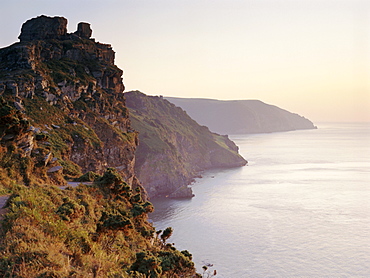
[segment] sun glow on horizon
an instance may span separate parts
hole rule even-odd
[[[24,0],[15,0],[1,5],[10,12],[0,19],[3,26],[7,26],[0,39],[1,48],[16,41],[22,23],[28,19],[42,14],[65,16],[69,21],[69,32],[73,32],[80,21],[90,22],[95,40],[111,44],[116,53],[116,64],[124,70],[124,80],[127,90],[139,90],[151,95],[162,95],[178,97],[192,97],[222,99],[258,99],[304,116],[314,121],[370,121],[370,2],[360,0],[323,1],[311,0],[291,1],[275,0],[243,1],[237,0],[191,1],[119,1],[109,0],[103,3],[93,0],[94,5],[86,5],[87,1],[54,1],[36,0],[31,3]],[[20,12],[19,5],[25,7]]]

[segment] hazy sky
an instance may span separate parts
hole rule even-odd
[[[1,6],[0,27],[0,48],[17,41],[22,23],[29,19],[43,14],[51,16],[65,16],[68,20],[68,32],[75,32],[78,21],[90,22],[96,41],[111,43],[116,53],[116,64],[124,70],[124,80],[127,90],[137,89],[151,95],[229,99],[258,99],[304,116],[315,122],[326,121],[370,121],[370,0],[199,0],[103,0],[63,0],[0,0]]]

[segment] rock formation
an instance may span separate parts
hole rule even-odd
[[[92,31],[90,27],[90,25],[91,24],[82,22],[78,24],[78,30],[73,34],[75,34],[80,37],[84,39],[89,39],[91,37],[92,33]]]
[[[172,227],[158,232],[148,220],[148,214],[154,210],[134,172],[135,152],[138,141],[138,133],[132,130],[123,94],[122,71],[114,65],[114,52],[110,45],[98,43],[91,39],[91,30],[88,23],[80,23],[77,32],[70,34],[66,33],[66,19],[60,17],[52,18],[42,16],[26,22],[22,27],[21,42],[0,50],[0,192],[13,193],[7,202],[6,226],[0,223],[0,277],[198,277],[191,255],[187,250],[180,251],[166,242],[172,232]],[[65,178],[77,177],[88,171],[96,171],[83,176],[99,177],[96,183],[62,190],[49,184],[61,185]]]
[[[42,16],[28,20],[23,24],[19,38],[20,42],[0,50],[0,96],[3,104],[0,119],[11,121],[12,125],[3,126],[0,130],[1,147],[8,153],[17,153],[27,161],[28,173],[36,173],[41,180],[55,181],[59,183],[61,177],[74,177],[88,171],[102,172],[108,167],[115,167],[130,185],[137,186],[138,182],[134,173],[135,151],[137,143],[137,134],[131,128],[123,94],[122,71],[114,63],[115,53],[110,45],[96,42],[90,38],[92,32],[88,23],[79,23],[76,33],[66,33],[67,20],[62,17],[53,17]],[[42,160],[48,153],[52,154],[46,166]],[[47,171],[51,168],[60,170],[58,171]],[[59,179],[55,176],[60,172]],[[63,168],[52,168],[58,166]]]
[[[42,16],[28,20],[22,26],[21,33],[19,37],[21,42],[37,40],[54,39],[60,39],[67,34],[67,19],[60,17],[49,17],[42,15]]]
[[[227,168],[244,166],[246,162],[238,153],[238,147],[226,136],[211,133],[207,127],[199,125],[180,108],[160,97],[147,96],[137,91],[125,92],[126,103],[129,110],[133,128],[139,132],[139,145],[136,154],[136,163],[135,167],[137,175],[150,196],[191,197],[193,192],[186,186],[203,170],[215,168]]]

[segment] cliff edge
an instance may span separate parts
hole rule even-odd
[[[148,214],[154,210],[134,172],[135,152],[139,137],[131,126],[123,94],[122,71],[114,63],[115,54],[110,45],[96,42],[90,38],[92,31],[88,23],[80,23],[76,32],[67,34],[65,18],[41,16],[23,23],[20,42],[0,50],[0,192],[12,194],[7,202],[6,213],[0,221],[0,277],[7,277],[201,277],[196,274],[191,254],[185,250],[180,252],[167,241],[172,233],[172,227],[158,232],[148,220]],[[68,178],[77,177],[88,171],[96,180],[92,185],[80,185],[75,188],[68,187],[64,190],[50,184],[61,185]]]
[[[2,161],[8,160],[16,162],[3,165],[1,171],[11,179],[27,184],[33,182],[62,183],[64,178],[74,178],[89,170],[101,174],[108,167],[115,167],[130,185],[139,186],[134,172],[135,152],[137,144],[137,133],[131,129],[130,122],[123,94],[122,71],[114,63],[115,53],[110,45],[97,42],[91,38],[92,31],[88,23],[79,23],[77,31],[73,33],[67,33],[67,18],[41,16],[29,20],[23,24],[19,38],[20,42],[0,50],[0,98],[1,106],[0,120],[2,124],[0,128],[0,142]]]
[[[126,103],[129,110],[133,128],[139,132],[139,145],[137,149],[135,169],[140,180],[150,196],[192,197],[191,189],[186,186],[199,174],[199,172],[207,169],[239,167],[248,163],[238,153],[238,147],[228,137],[210,132],[208,128],[200,125],[192,119],[180,108],[161,97],[148,96],[138,91],[125,92]]]

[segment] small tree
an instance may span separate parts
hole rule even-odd
[[[171,237],[173,233],[173,231],[172,227],[167,227],[169,228],[166,228],[163,232],[161,236],[161,238],[163,242],[163,244],[165,244],[167,239]]]

